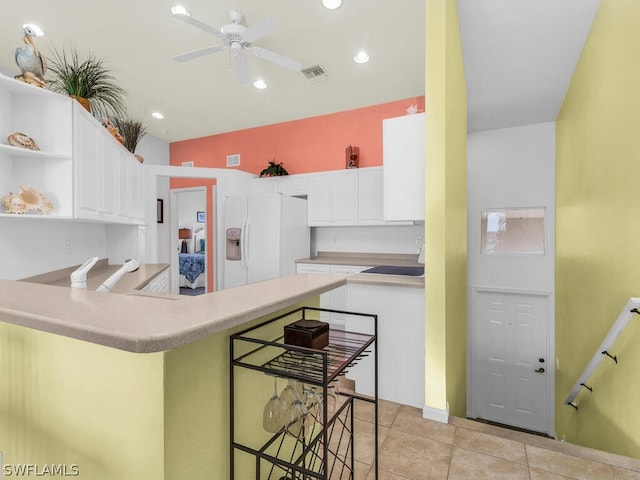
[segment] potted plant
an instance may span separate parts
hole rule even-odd
[[[125,112],[124,99],[126,93],[106,67],[104,61],[90,53],[86,58],[82,59],[80,53],[75,47],[71,47],[70,52],[64,49],[60,52],[54,49],[54,54],[50,56],[48,69],[49,79],[49,89],[59,93],[65,93],[79,101],[89,111],[99,118],[106,116],[123,116]]]
[[[139,155],[135,154],[135,151],[139,142],[146,134],[146,128],[140,121],[132,119],[128,117],[123,118],[117,117],[113,119],[113,123],[124,139],[123,145],[142,163],[144,158]]]
[[[260,172],[259,176],[261,177],[266,176],[270,177],[275,176],[279,176],[288,175],[288,171],[284,167],[282,162],[276,164],[275,159],[273,161],[269,161],[267,167]]]

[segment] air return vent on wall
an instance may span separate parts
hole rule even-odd
[[[235,167],[240,166],[240,154],[234,154],[230,155],[226,155],[226,166],[229,167]]]
[[[319,65],[313,65],[308,67],[304,67],[301,71],[307,80],[311,83],[316,83],[325,79],[329,77],[324,69],[324,68]]]

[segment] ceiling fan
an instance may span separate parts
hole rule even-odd
[[[244,15],[237,10],[230,10],[231,23],[223,26],[218,30],[193,18],[188,10],[179,4],[171,8],[174,17],[184,22],[221,39],[222,45],[208,47],[176,56],[174,60],[181,62],[186,62],[207,55],[219,52],[228,49],[232,65],[239,83],[244,84],[250,83],[251,77],[246,57],[242,53],[247,50],[257,57],[299,73],[304,65],[298,61],[261,47],[255,46],[254,42],[273,32],[278,28],[278,24],[270,17],[265,17],[248,27],[244,25]]]

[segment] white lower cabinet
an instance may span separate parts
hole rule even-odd
[[[169,269],[167,268],[160,273],[144,286],[141,291],[153,292],[162,293],[170,293],[169,288]]]
[[[425,356],[424,335],[424,288],[349,283],[347,287],[347,311],[378,314],[377,346],[379,355],[378,362],[378,378],[379,398],[423,409],[424,405],[425,380],[424,375]],[[355,380],[357,394],[374,395],[374,386],[370,373],[372,368],[373,356],[368,356],[350,370],[346,377]],[[360,317],[350,315],[346,317],[345,330],[366,333],[374,333],[369,324]]]
[[[353,275],[371,267],[368,266],[335,265],[325,264],[304,264],[298,263],[296,268],[297,273],[321,274],[327,274],[345,276]],[[337,310],[345,310],[347,305],[347,286],[342,286],[320,295],[320,307]],[[345,326],[345,314],[337,313],[322,312],[321,316],[321,320],[329,323],[331,328],[336,329],[344,330]]]

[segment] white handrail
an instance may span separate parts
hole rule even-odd
[[[632,297],[621,312],[617,319],[585,368],[582,374],[574,386],[564,403],[573,407],[577,410],[577,405],[574,401],[582,386],[589,390],[593,389],[586,383],[595,370],[604,356],[608,356],[617,362],[617,357],[613,356],[609,351],[632,317],[636,314],[640,313],[640,298]]]

